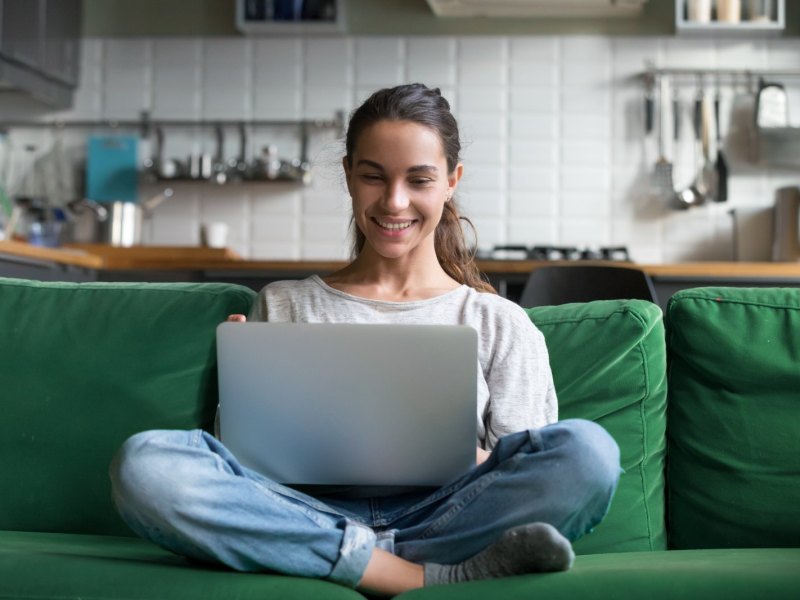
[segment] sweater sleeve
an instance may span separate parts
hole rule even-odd
[[[558,417],[558,406],[547,349],[543,335],[530,320],[522,309],[510,311],[498,319],[494,337],[494,346],[486,378],[490,394],[486,415],[486,448],[491,450],[499,439],[508,434],[524,430],[538,428],[557,421]]]

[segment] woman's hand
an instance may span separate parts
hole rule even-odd
[[[491,454],[490,452],[479,447],[476,447],[476,466],[481,464],[487,460]]]
[[[227,317],[226,321],[231,322],[246,322],[247,319],[245,315],[241,314],[232,314]]]

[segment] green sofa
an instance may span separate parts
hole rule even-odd
[[[546,336],[563,418],[583,417],[603,424],[620,444],[624,472],[607,520],[575,545],[578,556],[572,571],[421,589],[402,595],[409,599],[742,598],[800,599],[800,290],[707,288],[683,291],[672,298],[664,316],[658,306],[642,301],[607,301],[532,309],[529,315]],[[134,537],[117,516],[109,499],[108,463],[121,442],[134,432],[154,428],[211,428],[216,403],[215,328],[228,314],[246,312],[254,298],[252,290],[228,284],[50,283],[0,279],[0,482],[0,599],[34,599],[363,598],[358,592],[327,582],[198,566]]]

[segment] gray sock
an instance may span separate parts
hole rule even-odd
[[[572,566],[574,555],[570,542],[565,538],[552,526],[546,523],[533,523],[509,529],[496,541],[476,555],[458,564],[446,565],[431,563],[424,563],[424,586],[525,574],[567,570]]]

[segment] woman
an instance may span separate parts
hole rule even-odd
[[[250,318],[271,321],[467,324],[479,331],[478,433],[476,467],[456,481],[430,493],[402,491],[381,497],[367,496],[356,488],[332,490],[316,496],[275,483],[240,466],[218,439],[203,431],[159,431],[139,433],[125,443],[110,467],[115,501],[123,518],[139,534],[171,550],[198,560],[220,562],[238,570],[267,571],[327,579],[376,594],[394,594],[426,585],[570,568],[574,557],[570,542],[593,528],[606,513],[620,473],[618,447],[602,428],[584,420],[557,422],[556,398],[543,337],[520,307],[500,297],[480,277],[465,242],[453,196],[463,172],[457,124],[440,92],[416,83],[378,91],[353,113],[349,125],[343,164],[353,209],[355,259],[346,267],[326,277],[269,284],[260,294]],[[244,315],[232,315],[229,320],[244,320]]]

